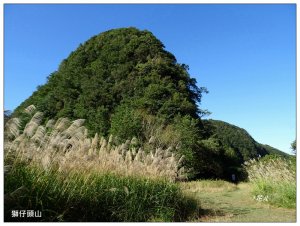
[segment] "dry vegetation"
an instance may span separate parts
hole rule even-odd
[[[237,188],[238,187],[234,184],[226,181],[220,180],[198,180],[200,181],[195,181],[185,182],[181,183],[181,185],[182,189],[189,192],[190,193],[197,193],[195,192],[204,193],[215,193],[235,191]]]
[[[192,199],[184,196],[174,181],[186,179],[185,167],[181,167],[184,157],[179,158],[172,153],[170,148],[164,150],[160,148],[147,152],[140,148],[135,138],[118,145],[118,138],[111,136],[107,139],[100,137],[96,134],[93,138],[89,138],[87,129],[83,125],[85,120],[79,119],[72,122],[65,118],[43,122],[43,114],[36,111],[35,106],[29,106],[25,111],[31,118],[26,125],[19,118],[12,118],[5,125],[4,159],[5,165],[5,221],[23,221],[36,219],[16,218],[11,218],[11,210],[20,209],[37,209],[43,212],[42,221],[159,221],[182,221],[187,219],[197,211],[196,202]]]
[[[33,114],[32,119],[28,122],[23,131],[20,131],[20,119],[16,118],[11,119],[6,123],[5,142],[5,159],[13,157],[28,162],[41,165],[46,171],[50,168],[57,168],[59,172],[67,173],[77,171],[88,173],[89,172],[99,172],[104,173],[108,172],[126,176],[132,175],[153,178],[163,178],[172,181],[186,179],[186,170],[181,167],[184,157],[178,158],[171,151],[171,147],[165,150],[158,148],[147,153],[142,149],[138,147],[136,137],[121,144],[117,144],[117,140],[111,135],[108,140],[95,134],[94,138],[89,138],[87,129],[83,125],[85,120],[79,119],[71,122],[66,118],[61,118],[56,121],[49,119],[45,126],[41,125],[43,115],[40,111],[35,113],[35,106],[30,106],[25,110],[29,114]]]
[[[259,160],[252,159],[247,162],[245,162],[245,165],[247,169],[248,175],[249,180],[255,182],[253,181],[262,180],[271,180],[275,183],[290,182],[295,182],[296,174],[296,172],[294,168],[293,170],[292,162],[279,157],[278,158],[274,158],[266,160],[261,161]]]
[[[281,207],[292,208],[296,208],[296,165],[295,158],[291,157],[287,159],[277,156],[272,157],[265,157],[261,159],[257,160],[253,159],[245,163],[245,166],[247,170],[249,181],[254,185],[253,196],[254,194],[254,199],[260,202],[267,202],[274,205]]]
[[[201,200],[212,202],[212,198],[224,193],[224,197],[233,195],[237,193],[237,200],[240,200],[239,190],[237,186],[231,183],[219,180],[205,180],[180,183],[180,186],[171,182],[186,180],[187,172],[182,165],[184,157],[175,156],[171,148],[164,149],[160,148],[148,149],[160,143],[159,139],[154,140],[154,133],[161,130],[150,131],[148,135],[150,139],[146,149],[140,147],[136,138],[119,143],[117,137],[110,136],[107,140],[97,134],[92,138],[88,137],[88,132],[84,125],[84,119],[71,121],[66,118],[44,122],[42,113],[36,111],[35,106],[30,106],[24,111],[31,118],[26,125],[19,118],[12,118],[5,125],[4,153],[5,157],[5,219],[10,221],[10,210],[22,207],[24,209],[39,209],[43,211],[45,221],[181,221],[198,219],[199,214],[208,214],[199,212],[199,200],[203,204]],[[296,191],[295,176],[295,170],[290,162],[280,158],[273,158],[262,161],[252,160],[246,164],[250,182],[256,187],[253,192],[256,197],[261,197],[269,203],[284,207],[294,208]],[[159,128],[159,125],[154,126],[149,123],[149,128]],[[195,199],[196,194],[199,198],[198,203]],[[171,146],[176,146],[176,142]]]

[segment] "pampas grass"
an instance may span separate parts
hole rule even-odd
[[[247,171],[249,180],[253,184],[254,188],[253,191],[254,199],[259,201],[263,200],[277,206],[289,208],[296,208],[296,171],[294,165],[290,159],[285,159],[280,157],[267,158],[265,157],[257,160],[253,159],[245,163],[245,167]]]
[[[10,119],[5,126],[4,154],[5,168],[4,192],[5,196],[5,221],[141,221],[185,221],[197,211],[197,204],[193,199],[185,197],[178,186],[174,181],[185,180],[187,170],[183,167],[184,157],[174,155],[171,148],[163,149],[158,147],[148,152],[139,147],[137,139],[133,138],[119,145],[117,137],[111,136],[107,139],[96,134],[92,137],[87,136],[88,132],[84,125],[84,119],[79,119],[72,121],[66,118],[61,118],[57,120],[49,120],[42,124],[43,114],[36,111],[35,107],[31,106],[25,112],[32,119],[21,129],[22,121],[16,118]],[[43,218],[39,219],[29,218],[11,218],[11,211],[17,209],[33,209],[42,211]]]
[[[262,159],[252,159],[247,162],[243,163],[246,167],[248,175],[248,177],[250,181],[262,180],[272,180],[274,183],[279,182],[291,182],[295,181],[296,176],[296,172],[293,168],[292,166],[292,162],[289,160],[284,159],[280,157],[276,157],[278,158],[271,158],[266,160]]]
[[[15,139],[5,139],[5,154],[12,153],[30,164],[37,164],[48,170],[51,167],[56,167],[60,172],[67,173],[71,171],[78,171],[87,173],[94,172],[105,173],[109,172],[124,176],[134,175],[149,178],[163,178],[170,181],[185,180],[187,171],[183,166],[184,156],[178,157],[172,152],[171,147],[165,150],[158,148],[147,153],[141,148],[137,148],[137,139],[133,138],[121,144],[117,144],[117,139],[110,135],[108,141],[103,137],[99,137],[97,133],[93,138],[87,137],[88,131],[83,125],[85,119],[78,119],[71,122],[65,118],[61,118],[56,121],[49,120],[44,128],[41,124],[43,114],[40,112],[36,112],[24,128],[23,133],[19,132],[20,119],[14,118],[7,122],[7,135],[11,138]]]
[[[5,125],[4,130],[5,140],[12,140],[17,138],[20,134],[20,130],[19,130],[21,122],[22,121],[18,118],[11,118]]]

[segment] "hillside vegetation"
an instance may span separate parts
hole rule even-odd
[[[112,136],[107,140],[97,134],[92,138],[87,137],[87,129],[83,126],[84,120],[79,119],[72,122],[65,118],[61,118],[56,121],[51,120],[44,126],[40,124],[44,115],[40,112],[35,112],[35,107],[31,106],[24,112],[32,118],[26,125],[24,130],[20,131],[21,120],[17,118],[10,119],[5,126],[4,161],[5,167],[4,203],[5,221],[128,221],[182,221],[186,220],[197,212],[197,204],[195,200],[184,196],[179,188],[174,182],[186,178],[186,173],[182,165],[180,156],[176,156],[168,150],[156,149],[147,154],[142,149],[137,147],[135,139],[120,145],[116,144]],[[42,218],[12,217],[12,210],[38,210],[42,212]]]
[[[110,134],[114,135],[116,143],[120,144],[135,137],[146,154],[158,147],[184,157],[184,166],[188,169],[188,178],[223,178],[228,179],[232,173],[238,174],[240,179],[245,179],[245,173],[241,167],[243,161],[258,155],[263,156],[271,152],[258,144],[244,131],[212,121],[204,121],[200,118],[208,112],[199,108],[203,94],[207,92],[206,88],[197,86],[196,80],[189,75],[187,65],[178,63],[174,55],[164,49],[164,45],[149,31],[141,31],[135,28],[122,28],[107,31],[93,37],[82,44],[64,60],[59,65],[58,70],[49,75],[46,84],[39,86],[35,92],[14,111],[12,117],[17,117],[22,119],[21,131],[30,120],[23,110],[33,104],[44,116],[41,123],[46,124],[51,119],[67,118],[71,120],[83,119],[91,137],[96,133],[108,139]]]
[[[22,120],[18,118],[10,118],[5,125],[4,162],[5,181],[4,186],[4,207],[5,221],[147,221],[223,221],[252,222],[261,221],[265,222],[280,221],[289,222],[295,220],[295,210],[269,208],[267,204],[294,209],[296,202],[296,185],[295,181],[296,164],[295,157],[283,158],[270,155],[261,159],[248,161],[245,166],[251,183],[239,185],[219,180],[215,181],[207,180],[173,183],[177,181],[185,181],[188,173],[183,165],[183,156],[174,155],[169,149],[165,150],[159,148],[146,153],[135,138],[119,145],[112,135],[108,140],[96,134],[90,139],[87,130],[83,125],[85,120],[79,119],[71,121],[66,118],[61,118],[57,120],[49,120],[46,125],[42,125],[43,114],[36,111],[35,106],[29,106],[24,112],[31,119],[21,131]],[[42,218],[12,218],[12,211],[17,209],[39,209],[42,213]],[[276,214],[274,218],[270,212]],[[282,215],[283,211],[289,215]]]
[[[178,64],[173,55],[165,50],[163,45],[150,31],[140,31],[134,28],[111,30],[93,37],[80,46],[66,59],[61,63],[58,70],[50,75],[46,84],[39,87],[35,93],[16,109],[15,113],[19,113],[23,109],[32,104],[36,106],[38,110],[43,111],[46,117],[50,118],[67,117],[71,119],[84,118],[91,133],[97,132],[105,136],[111,131],[122,137],[130,135],[138,135],[139,126],[134,124],[124,132],[125,128],[119,128],[118,122],[128,120],[132,112],[136,116],[132,110],[138,110],[144,115],[154,115],[168,122],[172,122],[176,115],[188,115],[195,119],[203,112],[196,107],[196,102],[201,100],[202,89],[196,86],[196,80],[189,76],[186,65]]]
[[[209,119],[211,120],[203,120],[203,124],[205,125],[206,131],[210,131],[210,136],[214,138],[219,140],[224,146],[229,148],[233,151],[234,155],[238,157],[240,164],[250,159],[264,156],[268,154],[275,154],[283,156],[289,156],[283,152],[268,145],[264,145],[259,143],[255,141],[247,131],[237,126],[219,120],[215,120]]]
[[[197,107],[196,103],[201,101],[202,93],[207,90],[196,85],[196,80],[189,76],[186,65],[177,63],[176,58],[170,53],[165,50],[163,45],[150,31],[143,31],[133,28],[123,28],[108,31],[93,37],[80,46],[66,59],[61,63],[57,71],[50,75],[46,84],[41,86],[14,111],[13,116],[21,117],[25,123],[27,122],[23,110],[30,105],[34,105],[45,115],[44,119],[45,123],[51,118],[57,119],[61,117],[68,117],[71,121],[79,118],[86,119],[85,124],[91,136],[96,133],[103,136],[112,134],[118,138],[121,143],[136,136],[139,143],[144,143],[146,151],[159,146],[163,148],[171,147],[178,153],[185,155],[185,163],[187,167],[196,169],[192,175],[197,175],[197,157],[195,152],[197,148],[197,140],[202,138],[200,116],[206,112]]]
[[[268,204],[294,209],[296,196],[295,175],[295,159],[270,146],[257,143],[244,129],[221,121],[201,119],[209,112],[199,108],[203,94],[207,92],[206,88],[197,86],[196,80],[189,75],[187,65],[178,63],[176,59],[152,33],[134,28],[120,28],[101,33],[82,44],[59,65],[58,70],[49,75],[46,83],[42,85],[12,113],[5,112],[4,149],[5,178],[4,183],[4,209],[5,221],[124,221],[128,222],[145,221],[214,221],[211,216],[218,218],[223,214],[234,221],[241,220],[232,216],[240,215],[249,210],[246,204],[252,205],[254,211],[259,207],[251,196],[267,198]],[[17,218],[12,216],[12,210],[41,210],[43,218]],[[242,186],[230,182],[233,174],[237,177],[235,182],[250,181]],[[247,219],[257,220],[251,213]],[[294,217],[294,211],[290,210],[290,216]],[[247,197],[245,205],[243,196]],[[247,166],[242,164],[248,160]]]

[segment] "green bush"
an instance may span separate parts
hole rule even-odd
[[[112,116],[111,120],[111,124],[110,133],[118,137],[123,141],[132,137],[137,137],[141,132],[142,127],[141,122],[141,118],[137,115],[133,109],[125,105],[120,105]]]

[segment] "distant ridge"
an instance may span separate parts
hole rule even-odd
[[[289,155],[275,148],[268,145],[261,144],[255,141],[248,132],[244,129],[226,122],[218,120],[208,119],[210,120],[203,120],[203,124],[204,124],[206,128],[211,128],[211,137],[217,138],[221,141],[223,145],[230,147],[235,151],[236,155],[240,157],[240,162],[243,162],[252,158],[256,158],[260,156],[262,157],[268,154],[275,154],[283,156],[287,156]]]

